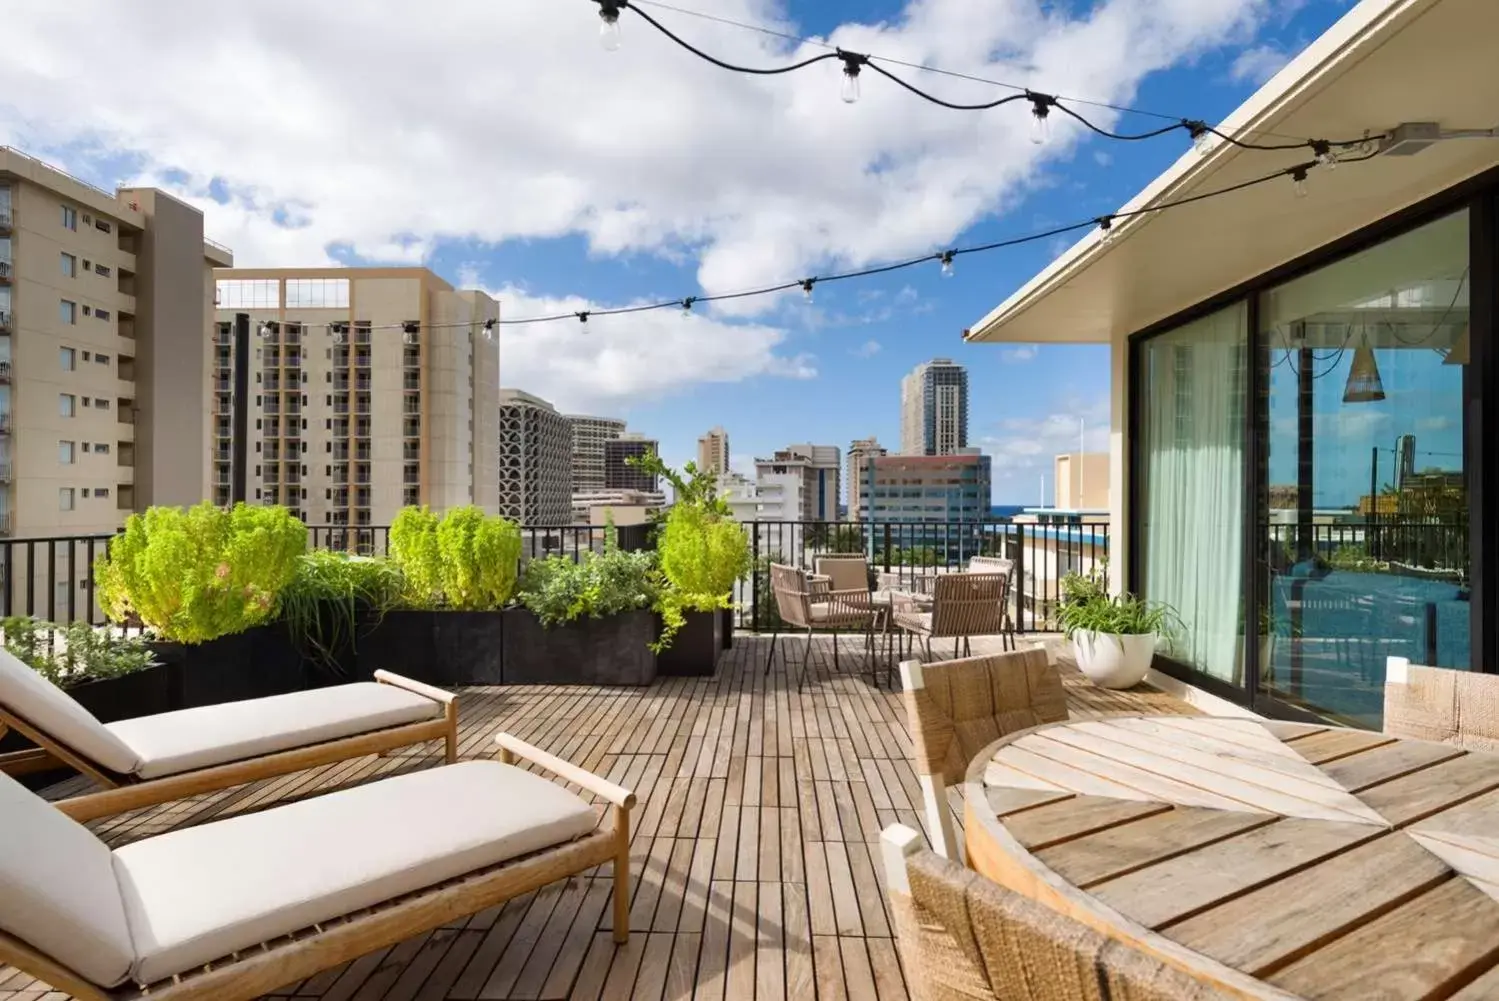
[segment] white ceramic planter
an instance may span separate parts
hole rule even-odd
[[[1144,679],[1153,659],[1157,638],[1154,634],[1136,635],[1107,634],[1084,630],[1074,632],[1072,643],[1077,666],[1096,686],[1109,689],[1126,689],[1138,684]]]

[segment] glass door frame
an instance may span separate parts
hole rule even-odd
[[[1470,562],[1471,670],[1499,674],[1499,460],[1484,462],[1485,440],[1499,456],[1499,168],[1494,168],[1128,336],[1127,341],[1126,476],[1128,549],[1125,570],[1126,589],[1138,593],[1143,576],[1142,536],[1144,456],[1141,444],[1144,418],[1143,347],[1148,340],[1242,301],[1247,308],[1247,405],[1244,428],[1241,540],[1243,547],[1241,591],[1244,603],[1241,687],[1164,656],[1157,656],[1158,669],[1205,691],[1271,717],[1315,721],[1321,717],[1260,691],[1257,624],[1268,596],[1260,565],[1263,547],[1257,537],[1258,509],[1265,478],[1262,432],[1268,420],[1269,349],[1261,330],[1260,295],[1284,282],[1319,269],[1466,208],[1469,237],[1470,329],[1470,360],[1463,374],[1464,464],[1467,487]]]

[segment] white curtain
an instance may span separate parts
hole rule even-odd
[[[1173,606],[1185,627],[1171,654],[1212,676],[1241,684],[1243,506],[1242,447],[1247,411],[1247,309],[1242,303],[1147,341],[1142,354],[1143,473],[1143,597]]]

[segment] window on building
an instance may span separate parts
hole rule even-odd
[[[98,230],[107,234],[112,232],[112,226],[108,221],[101,219],[95,220],[95,228]]]
[[[92,316],[92,307],[88,305],[84,305],[82,308],[82,312],[84,316]]]
[[[78,260],[76,256],[65,252],[60,254],[60,262],[61,272],[64,277],[73,278],[77,277],[77,270]]]
[[[70,465],[75,463],[75,442],[67,440],[61,440],[59,443],[59,449],[58,460],[60,464]]]
[[[60,416],[72,418],[75,415],[76,399],[73,394],[59,394],[59,410]]]
[[[60,300],[60,320],[63,324],[72,325],[76,324],[77,320],[77,304],[69,300]]]
[[[109,400],[105,398],[95,398],[94,405],[96,409],[109,410],[111,405]]]
[[[75,488],[69,487],[59,488],[59,509],[63,511],[70,511],[74,510],[75,504]]]
[[[93,312],[96,318],[102,320],[109,320],[111,315],[109,311],[104,309],[97,309]]]
[[[96,353],[94,357],[94,361],[99,364],[109,364],[111,360],[111,356],[103,353]]]
[[[111,276],[112,270],[110,267],[103,264],[98,264],[95,269],[96,273],[100,276],[107,277]],[[85,267],[87,267],[87,262],[85,262]]]
[[[252,279],[228,279],[217,281],[215,299],[218,306],[224,309],[276,309],[281,307],[280,281],[275,279],[258,280]]]
[[[285,304],[287,308],[349,308],[349,280],[341,278],[320,278],[318,279],[288,279],[285,284]]]
[[[109,495],[109,489],[105,487],[94,488],[94,496],[97,498],[107,498]]]
[[[108,454],[111,450],[111,446],[107,443],[98,443],[94,445],[94,452],[97,454]]]
[[[70,206],[64,204],[61,208],[61,221],[64,228],[74,231],[77,231],[77,210]]]
[[[60,367],[64,371],[73,371],[76,367],[76,350],[70,347],[60,347],[59,352]]]

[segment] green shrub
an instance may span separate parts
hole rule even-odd
[[[522,543],[519,526],[499,516],[487,515],[478,507],[466,506],[448,511],[436,531],[441,589],[447,607],[457,610],[472,611],[497,610],[507,604],[515,594]]]
[[[126,636],[112,629],[97,629],[83,622],[63,626],[37,619],[17,616],[0,620],[5,649],[53,683],[62,687],[135,673],[154,665],[154,654],[142,638]]]
[[[119,623],[134,615],[164,640],[189,644],[202,643],[267,622],[278,613],[280,595],[295,574],[297,557],[306,551],[307,527],[283,508],[239,505],[227,511],[205,502],[188,509],[155,507],[127,519],[124,531],[111,541],[108,552],[95,563],[95,578],[99,604],[110,619]]]
[[[425,506],[408,506],[398,512],[390,526],[388,548],[390,558],[401,574],[404,581],[403,604],[411,608],[424,609],[437,607],[442,597],[441,560],[437,540],[438,517]]]
[[[731,607],[734,583],[750,572],[752,564],[749,542],[743,527],[701,505],[678,503],[672,507],[658,533],[657,542],[661,571],[667,585],[661,590],[656,606],[663,619],[663,629],[655,648],[659,652],[669,646],[676,633],[684,624],[686,611],[708,612]]]
[[[577,562],[563,555],[530,561],[519,594],[520,603],[535,614],[544,626],[551,627],[586,617],[600,618],[651,607],[657,600],[660,590],[659,577],[652,554],[645,552],[627,552],[608,546],[603,554],[584,552]]]
[[[399,571],[389,560],[354,555],[344,552],[317,550],[298,557],[295,575],[282,595],[282,615],[293,642],[307,659],[331,671],[339,670],[337,654],[346,643],[351,651],[357,650],[357,628],[360,611],[369,610],[381,615],[398,601],[403,593],[404,583]]]
[[[1150,602],[1129,593],[1113,596],[1108,593],[1107,561],[1100,561],[1096,568],[1086,573],[1070,572],[1061,580],[1061,601],[1058,608],[1058,620],[1066,637],[1070,640],[1078,630],[1117,635],[1156,635],[1169,644],[1180,633],[1180,619],[1175,610],[1164,603]]]

